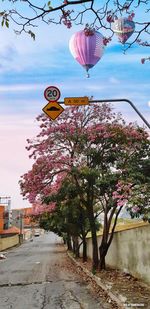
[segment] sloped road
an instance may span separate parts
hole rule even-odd
[[[0,309],[81,309],[105,309],[110,307],[104,303],[93,294],[88,283],[84,282],[80,276],[72,270],[72,265],[66,254],[64,247],[59,245],[60,239],[52,233],[48,233],[34,239],[33,242],[26,242],[20,247],[11,249],[6,253],[7,259],[0,261]]]

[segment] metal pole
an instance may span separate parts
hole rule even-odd
[[[101,103],[108,102],[106,103],[113,102],[127,102],[135,111],[147,126],[150,130],[150,124],[148,122],[136,107],[130,100],[126,99],[105,99],[101,100],[89,100],[89,103]],[[64,102],[57,102],[60,104],[64,104]]]
[[[109,100],[100,100],[94,101],[96,100],[92,101],[88,101],[91,103],[94,102],[92,103],[100,102],[98,103],[107,102],[126,102],[130,104],[130,105],[135,111],[147,126],[150,130],[150,124],[148,122],[136,107],[130,100],[126,99],[111,99]]]
[[[21,245],[23,241],[23,215],[24,214],[20,213],[20,232],[19,241]]]
[[[22,213],[20,213],[20,234],[22,235],[23,228],[22,219],[23,221]]]

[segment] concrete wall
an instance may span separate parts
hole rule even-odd
[[[149,225],[143,226],[122,231],[118,232],[115,232],[113,240],[108,252],[106,259],[106,263],[110,266],[121,270],[129,273],[145,282],[150,283],[150,223]],[[88,256],[92,259],[92,243],[91,238],[87,238]],[[101,236],[98,236],[98,246],[101,242]]]
[[[18,234],[13,236],[2,238],[0,238],[0,251],[2,251],[12,247],[18,244],[19,242],[19,238]]]

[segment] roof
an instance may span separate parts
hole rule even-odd
[[[20,234],[20,229],[14,226],[15,227],[8,228],[10,229],[3,230],[0,234],[14,234],[12,233]]]

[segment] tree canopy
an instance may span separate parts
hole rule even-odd
[[[29,146],[27,147],[35,161],[31,170],[23,175],[20,184],[22,194],[32,202],[40,200],[49,204],[49,211],[54,210],[54,206],[51,202],[61,202],[72,209],[73,205],[76,209],[75,218],[83,208],[88,219],[92,236],[93,246],[93,255],[94,267],[96,268],[98,264],[98,258],[95,215],[97,209],[103,212],[104,218],[104,224],[102,242],[100,248],[101,268],[105,268],[105,257],[112,240],[118,217],[123,208],[127,207],[132,216],[144,216],[144,220],[149,220],[150,214],[150,180],[148,171],[150,159],[150,143],[148,133],[144,129],[132,124],[126,125],[120,115],[116,115],[108,104],[98,105],[94,104],[87,107],[76,107],[66,108],[60,118],[54,122],[51,121],[43,114],[38,117],[40,123],[41,130],[36,139],[28,142]],[[73,217],[70,216],[72,224],[74,225]],[[56,201],[52,197],[57,196]],[[58,201],[59,196],[62,198]]]
[[[17,34],[24,32],[28,33],[35,40],[35,33],[34,31],[35,27],[39,26],[41,22],[45,23],[49,26],[52,24],[61,25],[70,28],[74,25],[83,25],[83,28],[102,30],[104,38],[104,44],[108,44],[114,35],[114,21],[122,17],[127,17],[130,21],[134,19],[135,25],[135,32],[127,43],[126,41],[125,50],[137,43],[142,46],[149,47],[150,45],[148,39],[150,34],[149,29],[150,24],[149,19],[149,15],[150,9],[148,5],[150,1],[146,0],[130,0],[122,1],[105,0],[101,1],[95,0],[76,0],[48,1],[42,0],[39,5],[36,0],[3,0],[4,9],[0,13],[2,27],[3,26],[9,27],[10,22]],[[142,63],[150,59],[149,57],[142,59]]]

